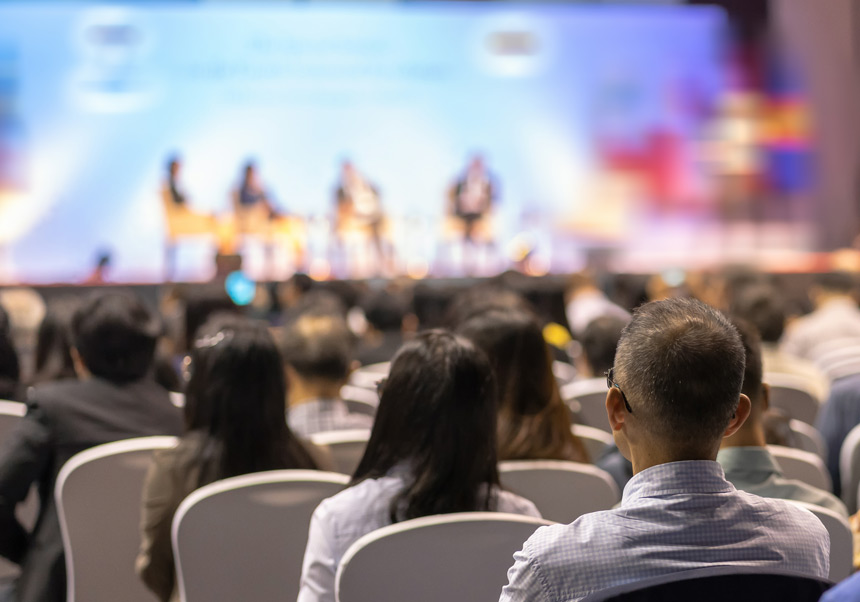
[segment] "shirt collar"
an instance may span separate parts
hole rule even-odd
[[[721,464],[726,474],[753,473],[760,473],[782,475],[782,471],[768,450],[761,447],[732,447],[719,450],[717,461]]]
[[[717,461],[703,460],[682,461],[660,464],[644,470],[633,476],[624,488],[622,506],[643,498],[679,494],[702,493],[720,493],[733,491],[734,487],[725,478],[723,469]]]

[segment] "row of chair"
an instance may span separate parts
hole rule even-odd
[[[264,472],[226,479],[200,488],[182,502],[173,520],[172,537],[180,597],[185,602],[246,599],[258,601],[296,599],[310,515],[320,501],[342,490],[348,483],[347,475],[314,471],[288,470]],[[338,600],[345,602],[396,599],[419,601],[492,599],[501,591],[512,556],[537,527],[553,521],[498,513],[467,513],[416,519],[381,529],[360,539],[347,551],[337,575]],[[69,601],[123,600],[134,602],[152,599],[132,571],[139,542],[140,499],[143,479],[152,451],[175,444],[171,437],[151,437],[105,444],[77,454],[60,471],[56,492],[69,578]],[[847,577],[851,570],[851,535],[843,518],[830,511],[800,503],[819,517],[831,533],[831,580]],[[558,490],[558,495],[573,500],[584,493]],[[112,495],[104,495],[104,483],[110,483]]]

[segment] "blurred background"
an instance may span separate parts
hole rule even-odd
[[[855,0],[717,0],[598,2],[288,2],[0,2],[0,284],[202,282],[240,266],[253,280],[283,280],[298,271],[318,278],[487,276],[512,268],[533,275],[569,273],[593,264],[618,272],[686,271],[741,260],[771,271],[817,270],[833,250],[851,248],[860,230],[860,68],[857,60],[860,11]]]

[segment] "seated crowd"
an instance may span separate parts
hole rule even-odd
[[[498,462],[510,460],[557,460],[594,464],[607,472],[623,492],[618,506],[582,516],[570,524],[541,527],[513,554],[501,600],[573,601],[627,583],[705,567],[749,567],[827,582],[830,574],[830,536],[818,518],[792,501],[823,507],[848,520],[850,510],[840,499],[839,453],[847,434],[860,420],[860,318],[852,275],[824,274],[810,290],[813,311],[797,318],[772,278],[759,274],[681,291],[641,304],[612,298],[586,274],[572,278],[560,322],[568,321],[571,338],[565,342],[548,314],[503,280],[473,286],[453,298],[445,312],[421,323],[408,286],[392,282],[391,288],[361,294],[297,277],[269,295],[273,307],[235,307],[219,288],[178,290],[166,297],[159,314],[129,292],[107,292],[52,300],[25,349],[15,308],[0,309],[0,398],[26,402],[26,414],[0,443],[0,555],[21,567],[16,581],[0,587],[0,602],[59,602],[66,598],[66,567],[54,488],[60,468],[76,453],[102,443],[153,435],[176,435],[176,446],[155,452],[143,488],[137,574],[159,601],[180,600],[170,530],[178,506],[191,492],[220,479],[275,469],[334,470],[332,450],[310,442],[317,434],[348,430],[367,432],[366,448],[345,489],[320,503],[309,522],[298,597],[303,602],[336,600],[336,574],[347,549],[361,537],[384,526],[421,517],[459,512],[489,511],[541,517],[530,499],[501,487]],[[774,407],[768,376],[783,373],[794,375],[822,402],[817,425],[825,439],[833,492],[785,476],[768,445],[791,445],[788,418]],[[596,456],[574,432],[578,407],[564,392],[574,384],[591,386],[602,382],[603,428],[614,441]],[[354,411],[345,396],[358,375],[375,374],[371,411]],[[24,525],[15,512],[35,486],[40,506],[35,525]],[[850,578],[821,598],[833,602],[860,596],[860,582]]]

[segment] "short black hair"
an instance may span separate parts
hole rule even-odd
[[[73,342],[85,366],[93,375],[117,383],[129,382],[144,377],[152,366],[156,342],[163,330],[159,317],[134,295],[120,292],[97,293],[82,304],[74,314],[71,325]]]
[[[601,316],[589,322],[582,335],[581,343],[585,357],[595,376],[601,376],[614,365],[616,350],[624,328],[629,321],[617,317],[607,316]]]
[[[355,340],[344,319],[335,315],[304,314],[285,328],[282,340],[282,352],[284,361],[296,371],[303,378],[331,381],[339,381],[348,377],[353,356]]]
[[[818,275],[815,279],[815,285],[820,288],[831,293],[842,294],[848,294],[854,291],[857,283],[855,276],[849,272],[837,271],[838,272],[823,273]]]
[[[370,294],[362,304],[367,322],[375,329],[384,332],[400,331],[403,325],[403,321],[409,311],[409,304],[403,295],[399,295],[383,290]]]
[[[779,341],[783,334],[787,317],[787,310],[784,298],[775,287],[768,285],[756,285],[746,289],[737,296],[731,309],[733,315],[749,323],[757,329],[762,341],[770,343],[775,343]]]
[[[721,312],[699,301],[685,298],[675,298],[646,304],[637,309],[624,331],[616,353],[615,380],[625,394],[636,416],[654,436],[678,450],[693,451],[711,443],[717,443],[737,408],[745,369],[745,352],[737,330]]]
[[[739,318],[733,318],[732,322],[739,334],[744,348],[745,356],[745,368],[742,389],[742,393],[748,396],[754,405],[761,400],[763,377],[763,366],[761,348],[761,338],[753,325]]]

